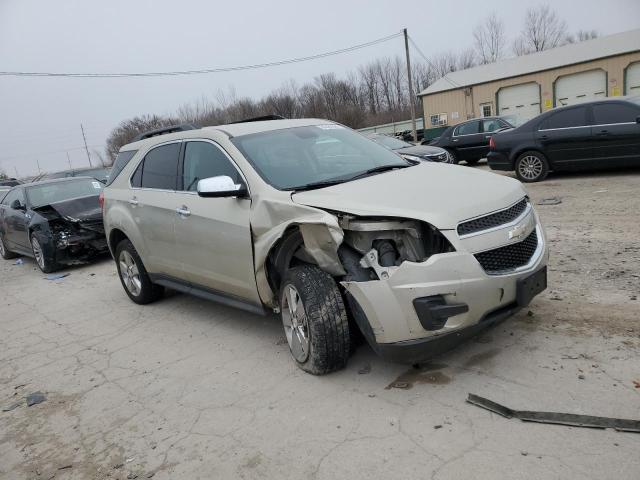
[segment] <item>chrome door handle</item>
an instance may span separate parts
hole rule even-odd
[[[128,202],[129,204],[134,206],[138,205],[139,202],[138,201],[135,196],[134,198],[128,200]]]
[[[188,207],[184,206],[176,209],[176,213],[181,216],[186,217],[190,216],[191,213]]]

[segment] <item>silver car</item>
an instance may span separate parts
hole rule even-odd
[[[102,198],[106,234],[124,290],[135,303],[145,304],[161,298],[164,286],[259,313],[279,312],[293,359],[303,370],[317,375],[345,367],[354,333],[358,328],[375,351],[391,360],[414,363],[428,359],[519,310],[546,287],[547,250],[543,228],[521,184],[515,179],[448,164],[410,161],[342,125],[323,119],[253,121],[198,129],[187,127],[154,131],[121,148]]]

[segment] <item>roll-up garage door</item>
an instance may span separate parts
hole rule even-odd
[[[625,95],[636,96],[640,95],[640,61],[632,64],[626,69],[625,84]]]
[[[555,83],[555,96],[556,106],[570,105],[587,101],[594,100],[601,97],[606,97],[607,78],[605,72],[601,70],[593,70],[564,76],[560,77]]]
[[[540,113],[540,89],[538,84],[534,82],[501,88],[498,92],[498,115],[515,115],[524,120],[532,118]]]

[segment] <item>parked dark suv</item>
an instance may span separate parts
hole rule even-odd
[[[490,151],[487,158],[491,169],[498,170],[515,171],[518,178],[524,182],[534,182],[543,180],[550,170],[578,170],[619,167],[640,165],[640,97],[607,99],[558,108],[542,114],[519,127],[493,136],[490,143]]]
[[[432,140],[428,145],[437,146],[446,149],[449,154],[451,161],[447,163],[457,163],[460,161],[465,161],[470,165],[476,164],[480,159],[485,158],[489,150],[489,140],[492,135],[501,130],[515,128],[508,121],[503,118],[497,117],[484,117],[486,118],[475,119],[464,122],[451,127],[444,131],[441,136]]]

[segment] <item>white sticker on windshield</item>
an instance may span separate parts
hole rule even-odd
[[[101,188],[101,184],[99,182],[95,181],[93,181],[92,184],[95,189],[99,189]]]
[[[345,128],[341,125],[335,124],[325,124],[323,125],[317,125],[317,127],[322,129],[324,130],[341,129]]]

